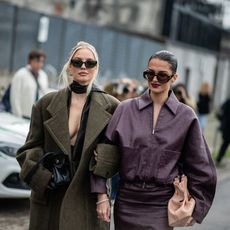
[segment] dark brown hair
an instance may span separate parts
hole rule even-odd
[[[155,58],[158,59],[168,62],[171,66],[171,67],[173,74],[175,74],[177,70],[177,59],[174,54],[166,50],[162,50],[160,51],[159,51],[150,57],[148,62],[149,62],[153,59]]]
[[[42,56],[45,60],[46,57],[46,55],[43,51],[37,50],[31,50],[28,56],[28,63],[29,63],[33,60],[39,60]]]

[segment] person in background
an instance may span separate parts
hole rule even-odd
[[[0,111],[5,111],[11,113],[11,109],[10,96],[11,84],[9,84],[7,88],[4,91],[4,93],[2,99],[0,103]]]
[[[118,93],[118,99],[121,101],[128,99],[137,97],[138,95],[138,91],[137,93],[138,88],[138,84],[136,80],[128,78],[126,78],[119,80],[119,84],[117,89]]]
[[[32,50],[28,56],[28,65],[19,69],[14,75],[11,84],[10,93],[10,97],[11,111],[14,115],[25,118],[30,119],[32,107],[35,102],[44,95],[48,92],[48,78],[46,74],[42,69],[44,62],[46,58],[46,54],[44,52],[37,50]]]
[[[171,89],[172,84],[177,80],[177,60],[174,54],[168,51],[162,50],[152,55],[147,62],[147,69],[143,72],[143,76],[146,80],[148,84],[148,88],[142,96],[126,100],[120,103],[112,117],[105,133],[107,142],[118,147],[117,155],[119,156],[117,169],[120,175],[120,181],[117,195],[114,206],[114,216],[115,230],[125,230],[129,229],[142,230],[169,230],[174,229],[168,225],[168,211],[167,207],[169,199],[173,196],[174,191],[173,182],[183,167],[183,172],[188,178],[188,189],[191,195],[195,200],[195,208],[192,214],[193,220],[198,223],[201,223],[207,214],[210,208],[214,198],[216,186],[216,171],[210,152],[199,125],[198,119],[193,109],[183,103],[179,102]],[[104,152],[96,149],[97,155],[95,166],[92,171],[97,175],[106,178],[115,171],[116,161],[113,154],[108,151]],[[98,206],[98,217],[104,220],[107,219],[105,203]],[[93,191],[100,190],[101,185],[96,182]]]
[[[197,107],[198,117],[200,124],[201,127],[203,131],[206,125],[208,117],[208,115],[210,112],[211,94],[211,87],[209,83],[207,82],[203,82],[200,87],[200,89],[198,97]]]
[[[116,82],[111,82],[107,84],[104,86],[104,91],[109,94],[117,98],[118,97],[117,86],[118,88],[118,83]]]
[[[223,141],[216,159],[216,165],[219,166],[225,154],[230,143],[230,98],[228,98],[223,104],[221,107],[220,111],[218,113],[218,118],[220,122],[220,130],[222,133],[222,137]]]
[[[91,194],[90,188],[91,176],[99,183],[101,179],[90,174],[89,167],[89,162],[95,147],[103,136],[105,128],[118,104],[118,100],[102,91],[94,85],[99,69],[99,59],[96,49],[91,44],[81,41],[76,44],[73,48],[67,61],[63,68],[60,76],[66,88],[50,93],[41,98],[33,107],[30,129],[26,142],[17,152],[17,159],[21,167],[20,177],[32,188],[30,211],[30,230],[102,230],[109,229],[109,224],[104,222],[97,218],[97,199],[99,204],[103,205],[104,200],[108,200],[106,185],[97,193]],[[31,173],[32,168],[45,154],[50,152],[59,153],[68,157],[66,167],[69,171],[71,176],[70,182],[57,188],[52,187],[54,178],[53,173],[42,164],[36,171]],[[109,215],[110,209],[105,211]],[[27,175],[31,175],[29,180]]]
[[[138,96],[138,84],[136,80],[128,78],[124,78],[124,79],[117,80],[109,83],[104,86],[104,91],[111,95],[115,97],[119,100],[122,101],[128,99],[133,98]]]
[[[183,83],[179,83],[173,87],[173,90],[178,100],[183,103],[187,105],[192,108],[196,113],[197,109],[197,108],[195,100],[189,95],[187,90],[184,84]]]

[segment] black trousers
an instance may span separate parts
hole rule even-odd
[[[229,144],[230,144],[230,139],[223,139],[223,141],[219,151],[218,155],[216,159],[217,162],[220,163],[226,152]]]

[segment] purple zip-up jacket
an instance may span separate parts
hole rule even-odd
[[[196,201],[196,205],[193,214],[194,219],[200,224],[208,212],[214,198],[216,186],[216,172],[214,164],[211,157],[209,149],[200,129],[197,117],[191,108],[179,102],[172,91],[169,92],[169,97],[161,109],[157,121],[155,128],[153,129],[153,104],[148,89],[143,95],[137,98],[124,101],[117,108],[107,128],[106,137],[116,145],[119,146],[121,157],[120,168],[119,172],[122,181],[133,182],[144,182],[149,183],[153,182],[161,186],[173,184],[173,180],[179,173],[178,163],[179,159],[183,164],[183,172],[188,176],[188,188],[190,193]],[[97,192],[102,191],[103,183],[92,183],[92,191]]]

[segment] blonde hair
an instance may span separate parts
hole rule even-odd
[[[205,95],[206,94],[211,95],[212,91],[211,85],[207,82],[203,82],[200,87],[200,94]]]
[[[73,47],[71,51],[67,62],[65,63],[59,76],[59,85],[63,85],[65,87],[69,87],[69,86],[73,79],[71,77],[68,71],[68,68],[72,59],[72,58],[77,51],[83,48],[86,48],[90,50],[93,54],[97,63],[96,70],[94,75],[90,83],[87,88],[87,95],[90,93],[92,86],[98,74],[99,68],[99,61],[98,54],[95,48],[95,47],[88,43],[83,41],[80,41]]]

